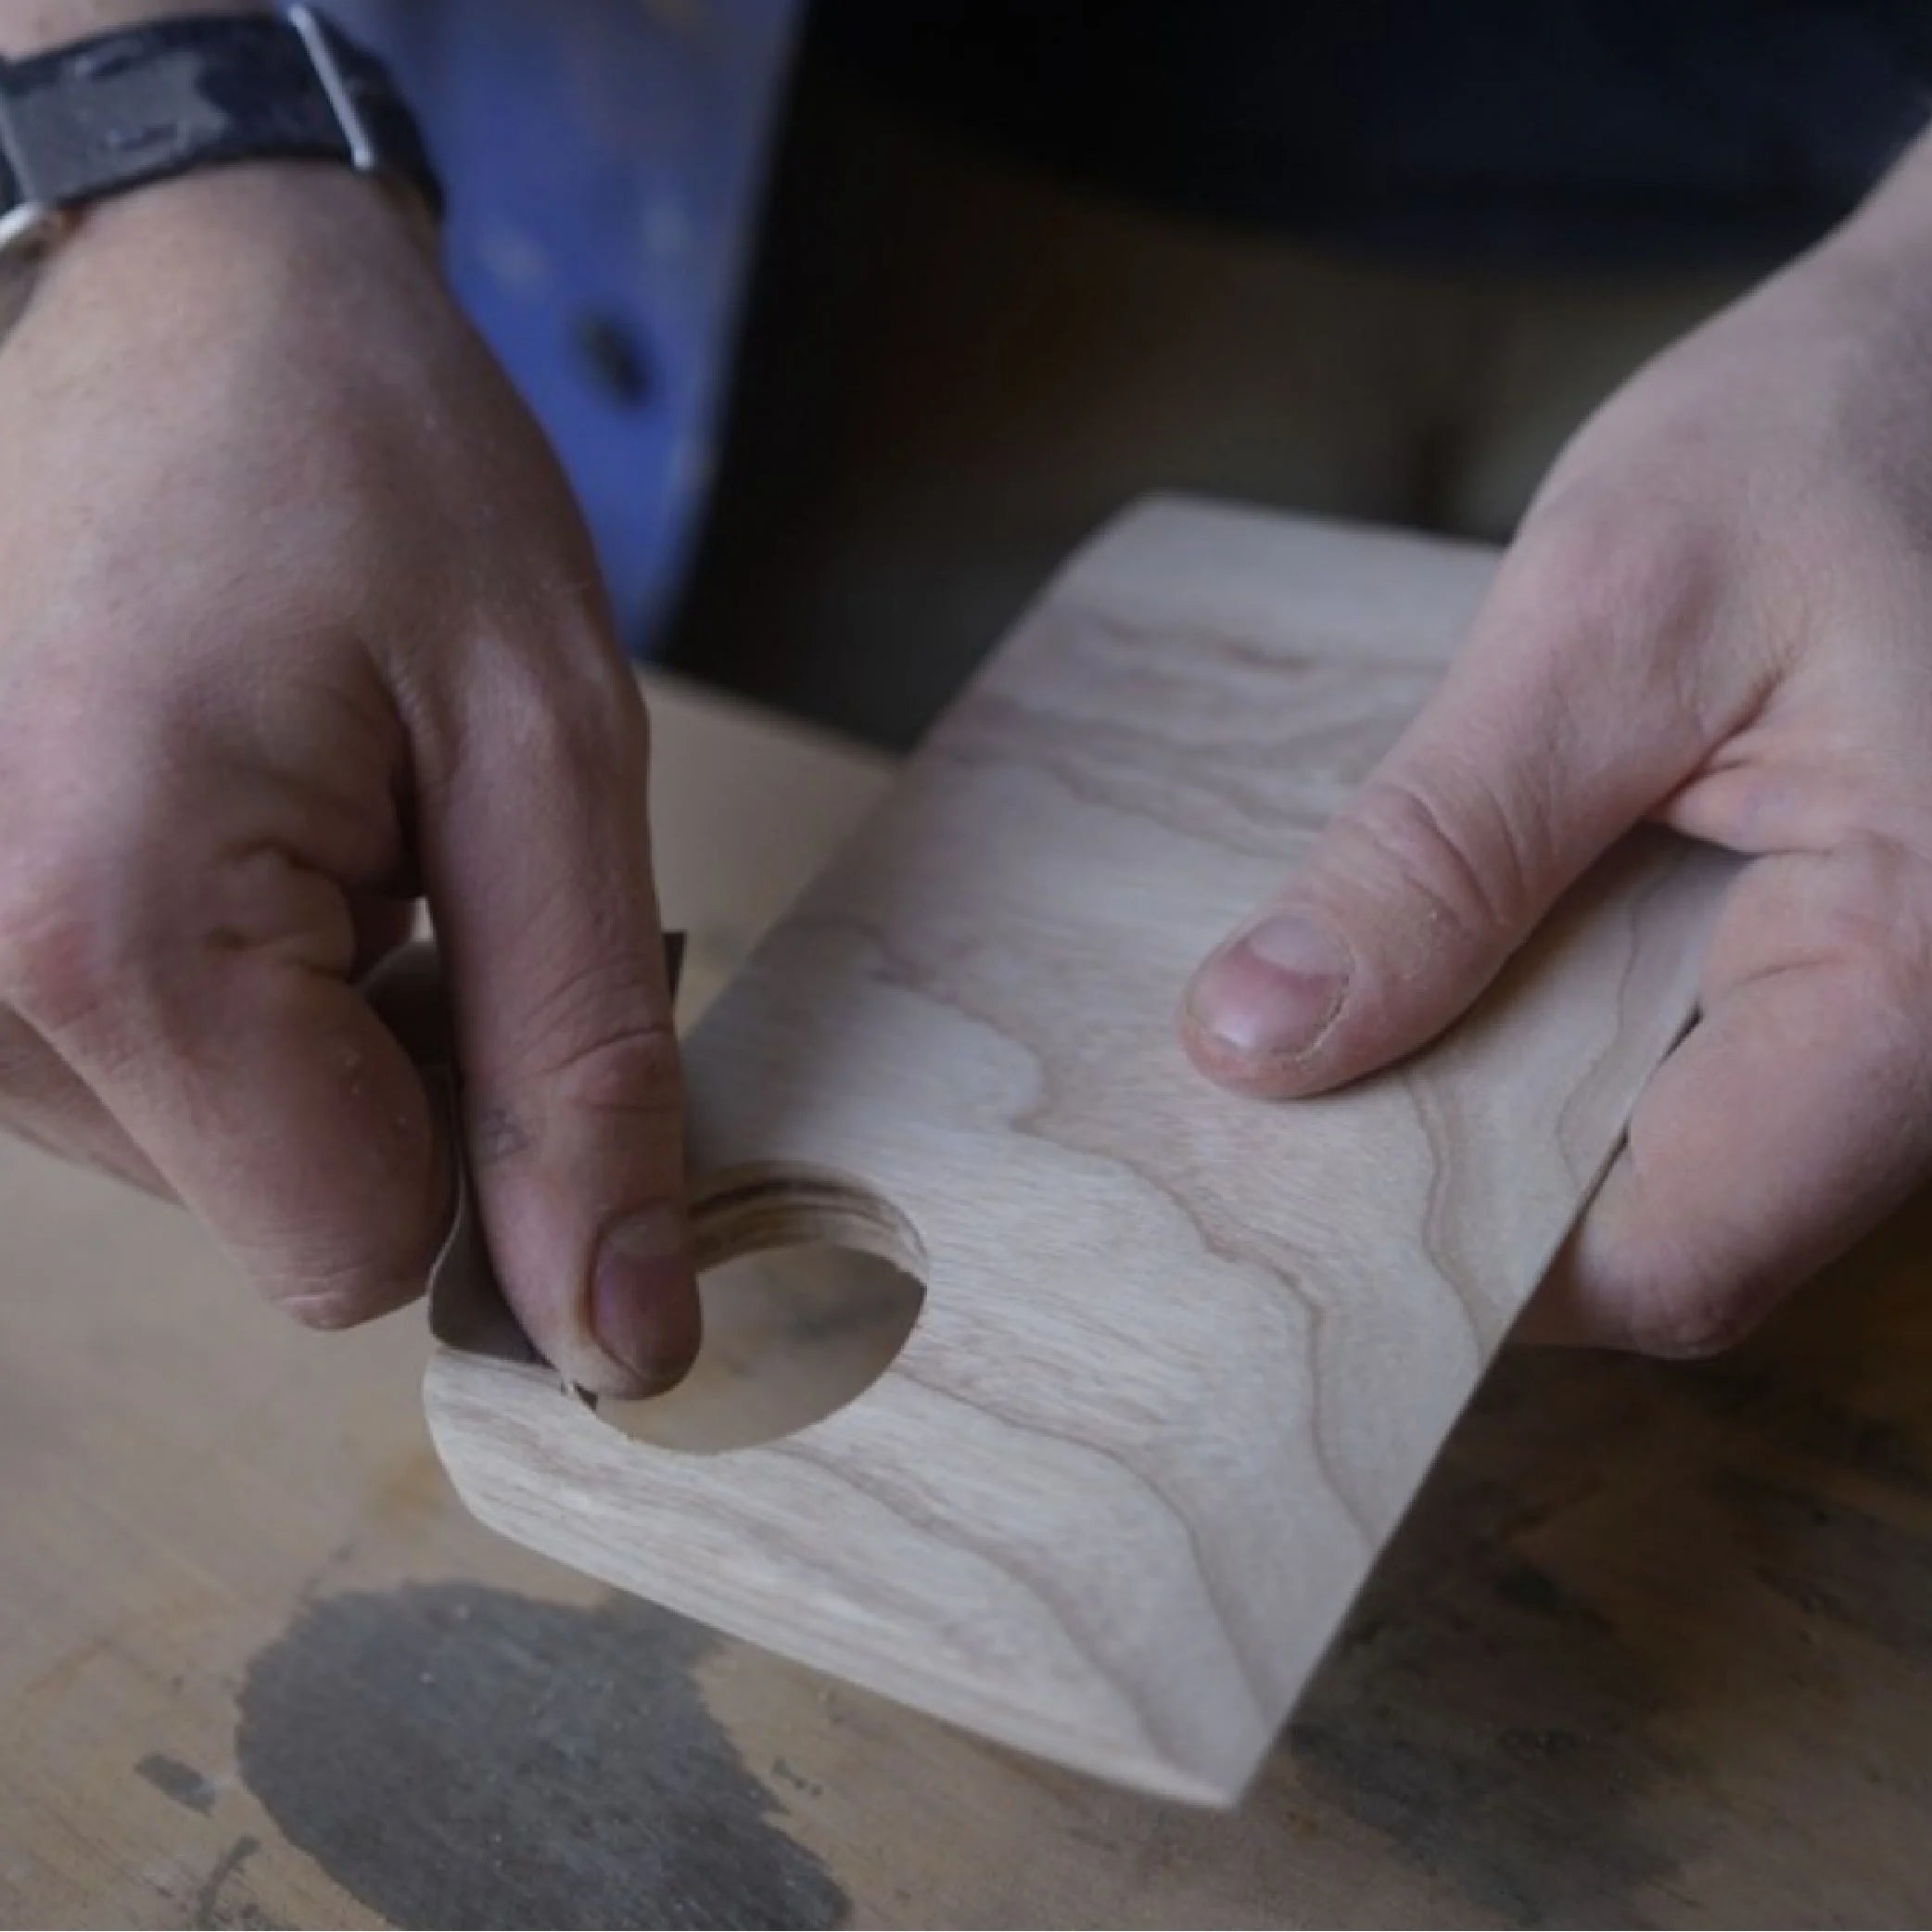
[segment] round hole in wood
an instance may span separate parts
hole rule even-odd
[[[632,1437],[666,1449],[713,1454],[774,1441],[826,1417],[856,1398],[885,1371],[909,1339],[923,1302],[924,1251],[907,1218],[862,1184],[819,1169],[767,1167],[713,1176],[696,1191],[692,1208],[705,1332],[691,1375],[667,1394],[641,1402],[599,1402],[599,1417]]]

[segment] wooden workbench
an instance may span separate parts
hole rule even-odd
[[[0,1917],[11,1925],[1643,1924],[1913,1924],[1932,1912],[1932,1207],[1917,1206],[1756,1343],[1703,1367],[1529,1355],[1505,1358],[1246,1807],[1219,1817],[1139,1800],[1028,1762],[601,1591],[495,1541],[459,1512],[427,1444],[415,1388],[426,1344],[413,1315],[346,1338],[302,1334],[255,1303],[182,1217],[8,1145],[0,1163]],[[886,782],[877,761],[676,689],[658,690],[656,794],[666,913],[694,934],[690,991],[702,998]]]

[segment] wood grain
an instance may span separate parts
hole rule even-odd
[[[898,788],[717,1002],[689,1049],[701,1231],[718,1258],[794,1239],[836,1239],[897,1262],[926,1282],[925,1306],[894,1366],[848,1406],[781,1441],[717,1455],[689,1455],[624,1437],[540,1371],[441,1353],[426,1383],[432,1432],[461,1494],[485,1521],[567,1564],[999,1739],[1157,1793],[1222,1803],[1241,1792],[1612,1150],[1641,1082],[1690,1018],[1700,945],[1729,868],[1712,854],[1649,834],[1612,856],[1466,1023],[1426,1056],[1337,1097],[1270,1108],[1214,1091],[1185,1066],[1170,1016],[1188,968],[1359,781],[1426,695],[1486,581],[1482,552],[1167,502],[1132,512],[1077,557],[913,763]]]
[[[258,1305],[186,1217],[4,1141],[0,1150],[0,1925],[1656,1926],[1919,1926],[1932,1921],[1932,1197],[1922,1198],[1735,1354],[1695,1366],[1510,1350],[1487,1378],[1239,1810],[1191,1812],[1060,1772],[600,1587],[480,1528],[448,1490],[422,1430],[423,1324],[406,1314],[356,1335],[315,1338]],[[654,680],[654,820],[665,908],[716,981],[820,866],[886,782],[876,761],[693,691]],[[756,1847],[718,1778],[735,1762],[765,1823]]]

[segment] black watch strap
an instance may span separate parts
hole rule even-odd
[[[79,41],[23,60],[0,63],[0,240],[56,212],[164,178],[224,163],[279,158],[325,159],[402,175],[439,215],[442,194],[416,122],[379,61],[312,7],[296,6],[284,15],[217,14],[168,18]]]

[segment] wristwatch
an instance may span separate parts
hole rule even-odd
[[[280,14],[211,14],[164,18],[69,44],[19,61],[0,61],[0,280],[17,281],[20,259],[42,248],[87,203],[199,169],[254,159],[311,159],[397,176],[419,191],[433,216],[441,214],[442,193],[417,123],[380,62],[315,8],[297,4]]]

